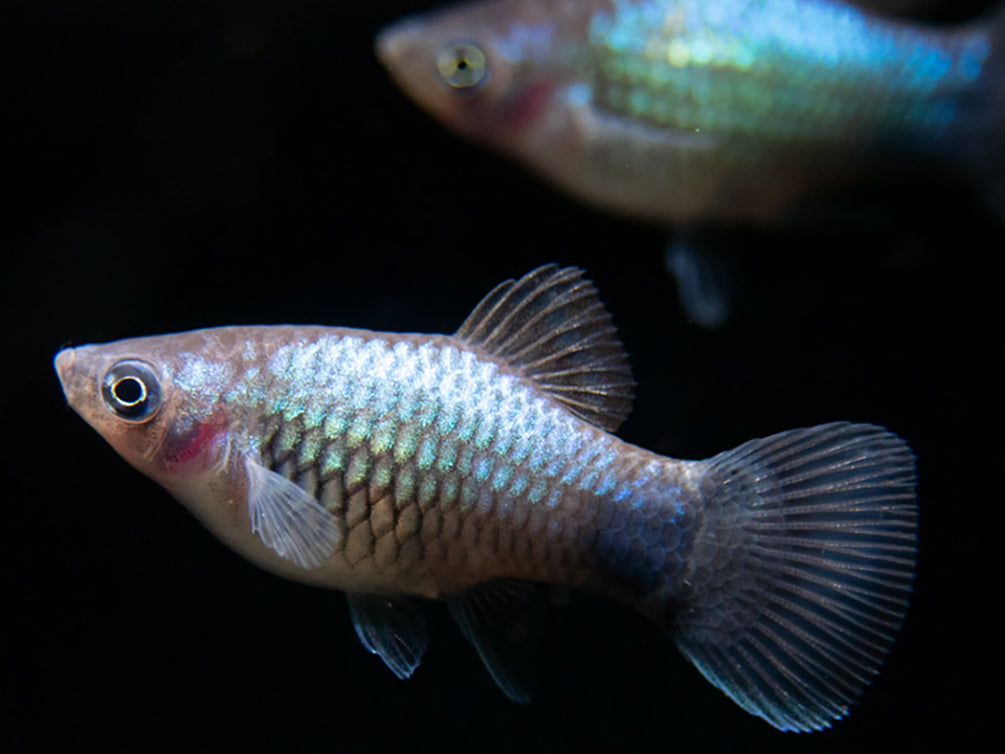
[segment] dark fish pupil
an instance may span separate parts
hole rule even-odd
[[[131,422],[147,422],[158,412],[161,405],[161,389],[157,375],[149,364],[140,360],[128,359],[116,363],[107,372],[101,386],[101,394],[107,408],[117,416]]]
[[[485,79],[488,72],[487,60],[484,52],[475,45],[467,43],[459,43],[443,48],[437,58],[437,68],[445,83],[456,89],[469,89],[475,87]]]
[[[115,398],[121,403],[126,406],[134,406],[146,399],[146,390],[144,385],[138,378],[131,376],[120,378],[112,387],[112,392]]]

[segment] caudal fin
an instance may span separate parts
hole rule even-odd
[[[992,26],[992,60],[989,71],[989,75],[992,81],[991,85],[994,91],[992,108],[996,135],[995,142],[991,148],[991,158],[995,162],[989,182],[990,202],[1001,220],[1005,223],[1005,9],[1000,9]]]
[[[689,590],[669,627],[679,648],[711,682],[744,708],[782,730],[809,731],[825,728],[844,715],[877,672],[903,621],[915,567],[917,519],[914,458],[906,443],[888,431],[872,425],[837,423],[786,432],[750,442],[708,460],[706,504],[692,554],[693,570],[687,577]]]
[[[984,103],[973,120],[973,133],[960,136],[968,145],[971,165],[981,183],[983,192],[991,209],[1001,221],[1005,223],[1005,7],[999,7],[994,15],[981,30],[988,52],[976,84],[976,92],[980,101]]]

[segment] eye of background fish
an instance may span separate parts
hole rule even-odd
[[[152,368],[144,362],[133,360],[126,360],[115,363],[107,372],[102,382],[102,396],[108,409],[117,416],[128,421],[139,423],[149,421],[159,410],[161,403],[161,393],[159,381]]]
[[[475,45],[468,43],[455,43],[444,48],[437,57],[437,68],[444,81],[454,88],[463,89],[474,87],[480,84],[488,73],[487,59],[483,51]]]

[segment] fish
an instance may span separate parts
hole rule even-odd
[[[701,237],[718,227],[773,227],[803,223],[822,199],[859,187],[929,175],[971,186],[1005,219],[1005,11],[986,21],[948,30],[869,14],[855,7],[825,0],[481,0],[402,19],[378,32],[375,52],[401,90],[438,121],[461,136],[515,160],[568,195],[601,210],[675,228],[666,256],[667,271],[684,270],[677,280],[714,280],[702,269]],[[725,320],[724,294],[685,282],[680,294],[696,320],[714,327]]]
[[[839,422],[780,432],[700,461],[672,459],[630,444],[614,434],[631,410],[635,386],[626,352],[594,285],[580,268],[546,265],[494,287],[452,335],[379,332],[317,325],[229,326],[64,348],[53,361],[68,404],[131,465],[161,485],[226,545],[263,569],[294,581],[344,592],[358,639],[401,679],[413,675],[428,644],[427,601],[442,600],[502,691],[514,701],[528,702],[532,684],[518,662],[522,646],[511,629],[540,608],[542,587],[580,590],[627,604],[658,625],[707,679],[746,710],[782,730],[816,731],[845,716],[880,667],[906,615],[916,559],[917,516],[915,459],[906,442],[878,425]]]

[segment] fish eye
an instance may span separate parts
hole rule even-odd
[[[147,363],[136,360],[124,360],[116,363],[107,371],[101,385],[102,396],[107,408],[118,417],[131,422],[142,423],[152,419],[161,406],[161,394],[160,383],[152,367]]]
[[[442,49],[437,58],[437,68],[444,81],[453,88],[460,89],[468,89],[478,86],[485,78],[488,73],[487,59],[483,51],[476,45],[462,42],[449,45]]]

